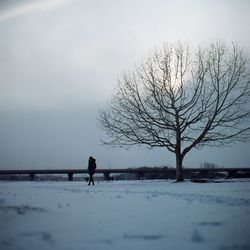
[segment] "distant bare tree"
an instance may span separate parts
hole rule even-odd
[[[201,168],[209,169],[220,168],[220,166],[216,165],[218,164],[207,162],[205,162],[201,164],[200,165]]]
[[[229,45],[225,43],[217,42],[199,48],[192,52],[186,44],[179,43],[175,46],[167,45],[160,49],[154,51],[133,73],[126,73],[119,79],[116,92],[111,99],[110,106],[99,113],[100,124],[108,137],[104,144],[119,146],[146,145],[150,147],[163,147],[176,155],[176,181],[184,181],[182,168],[183,158],[192,149],[203,145],[219,146],[238,141],[246,141],[250,135],[249,117],[250,83],[250,73],[248,61],[248,57],[238,45],[233,43]]]

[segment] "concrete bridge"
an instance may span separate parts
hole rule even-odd
[[[185,178],[189,178],[198,177],[198,178],[207,177],[213,178],[217,174],[221,174],[228,178],[238,178],[236,177],[245,178],[250,178],[250,168],[191,168],[183,169]],[[110,179],[110,174],[118,174],[127,173],[127,174],[131,173],[136,174],[138,179],[143,179],[146,174],[155,173],[161,174],[165,174],[166,178],[175,176],[176,170],[173,168],[148,168],[138,168],[116,169],[100,169],[100,168],[95,171],[96,174],[103,174],[105,179],[108,180]],[[17,170],[0,170],[0,175],[29,175],[31,180],[35,179],[35,175],[52,174],[66,174],[69,181],[73,181],[73,176],[77,174],[88,174],[87,169],[19,169],[21,170],[15,169]]]

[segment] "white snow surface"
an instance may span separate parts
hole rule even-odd
[[[212,249],[221,250],[245,250],[250,249],[250,179],[246,180],[234,180],[218,183],[193,183],[188,181],[181,183],[170,181],[131,181],[101,182],[89,187],[85,182],[76,181],[72,182],[4,182],[0,182],[0,250],[18,249],[22,250],[63,249],[81,250],[96,249],[121,250],[125,249],[146,250],[170,249],[193,250]]]

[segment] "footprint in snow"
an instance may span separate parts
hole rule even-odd
[[[192,236],[191,241],[195,243],[200,243],[204,242],[204,238],[200,233],[198,230],[194,230]]]
[[[225,224],[221,222],[220,222],[201,222],[197,224],[200,226],[221,226]]]

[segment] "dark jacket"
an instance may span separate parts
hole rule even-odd
[[[96,167],[96,160],[94,158],[90,158],[88,162],[88,171],[90,175],[94,175],[94,174]]]

